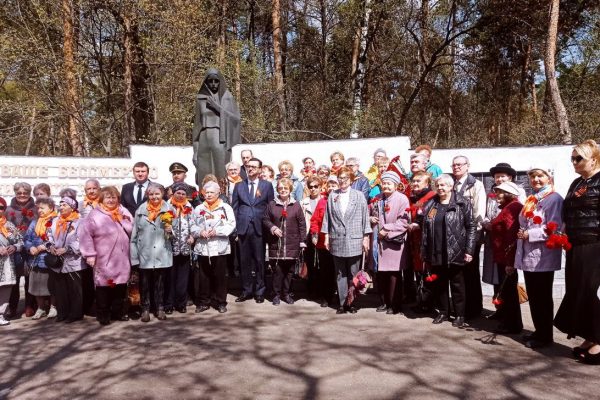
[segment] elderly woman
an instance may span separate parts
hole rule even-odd
[[[294,200],[299,201],[304,197],[303,192],[304,188],[301,182],[294,176],[293,171],[293,166],[291,162],[286,159],[278,164],[279,173],[276,178],[277,178],[273,183],[273,188],[276,189],[278,180],[282,178],[290,179],[293,183],[293,188],[291,192],[291,196]]]
[[[506,181],[497,185],[494,189],[500,212],[490,223],[490,240],[492,248],[494,265],[497,269],[500,285],[495,292],[496,300],[500,300],[501,304],[495,306],[500,310],[500,324],[495,332],[503,334],[519,334],[523,328],[518,292],[518,275],[515,270],[514,265],[517,237],[519,229],[519,215],[523,206],[518,200],[520,193],[519,188],[514,182]]]
[[[330,172],[337,175],[339,173],[339,169],[343,166],[345,165],[345,158],[343,154],[339,151],[335,151],[330,155],[331,167]]]
[[[131,265],[139,265],[140,273],[140,288],[142,312],[141,322],[150,322],[150,308],[152,299],[156,308],[156,318],[160,320],[166,320],[164,304],[165,284],[166,274],[173,264],[173,253],[170,239],[172,235],[172,217],[176,214],[169,204],[163,200],[165,191],[162,185],[155,183],[150,183],[146,192],[147,201],[140,206],[135,213],[134,222],[131,238]]]
[[[9,321],[5,316],[9,303],[12,288],[17,283],[15,269],[12,255],[20,251],[23,244],[20,232],[13,223],[7,220],[6,215],[7,204],[5,199],[0,196],[0,326],[8,325]]]
[[[19,230],[21,237],[24,235],[31,222],[37,216],[37,211],[34,200],[31,196],[32,192],[32,188],[27,182],[16,182],[13,187],[15,196],[12,199],[10,204],[4,213],[7,219]],[[23,245],[18,252],[12,253],[12,259],[14,264],[16,277],[16,282],[11,290],[9,306],[4,315],[8,318],[19,316],[21,314],[17,310],[20,298],[20,285],[21,277],[23,277],[25,288],[29,287],[28,256]],[[35,298],[25,289],[25,316],[29,317],[33,316],[37,307]]]
[[[80,214],[81,219],[85,219],[90,212],[99,205],[100,187],[100,182],[96,179],[88,179],[84,185],[84,198],[79,203],[78,209]]]
[[[83,319],[83,287],[81,271],[88,267],[81,255],[77,230],[80,223],[80,216],[77,210],[78,206],[77,201],[71,197],[65,196],[59,201],[59,216],[53,220],[49,236],[48,251],[52,254],[63,258],[63,264],[59,269],[51,272],[52,276],[57,310],[56,322],[64,321],[69,323]]]
[[[34,257],[30,264],[32,268],[30,275],[28,290],[31,295],[35,296],[38,308],[32,319],[39,319],[46,316],[55,317],[57,313],[54,305],[50,305],[49,271],[45,263],[45,259],[47,252],[47,248],[46,244],[49,238],[48,231],[52,224],[52,219],[57,216],[54,201],[48,197],[41,197],[36,200],[38,218],[32,221],[24,237],[24,248]]]
[[[319,202],[323,198],[323,194],[321,193],[322,185],[321,179],[314,175],[306,178],[306,188],[308,194],[300,203],[304,214],[306,227],[310,227],[310,222]],[[318,264],[316,261],[317,257],[315,246],[308,235],[307,236],[305,241],[307,246],[305,256],[304,258],[307,264],[308,270],[308,277],[307,286],[309,297],[314,298],[318,296],[318,272],[317,268]]]
[[[476,238],[476,226],[473,220],[471,202],[453,191],[454,179],[449,174],[443,174],[436,180],[437,194],[423,207],[422,238],[422,247],[421,252],[426,270],[433,276],[437,276],[432,287],[436,307],[438,308],[438,315],[434,318],[433,323],[439,324],[449,319],[450,303],[448,291],[449,284],[456,317],[452,324],[455,328],[464,326],[465,308],[465,285],[463,271],[464,265],[472,260]]]
[[[290,295],[290,287],[295,264],[298,259],[301,248],[306,246],[305,241],[307,232],[305,218],[300,203],[290,195],[294,184],[290,178],[280,178],[277,183],[277,195],[267,206],[263,219],[263,228],[271,234],[267,237],[269,252],[269,261],[273,270],[273,287],[274,295],[272,304],[278,306],[281,300],[289,304],[295,303]]]
[[[380,195],[381,191],[381,175],[388,169],[390,162],[389,158],[385,156],[378,158],[378,159],[375,165],[377,168],[377,174],[374,179],[369,182],[370,185],[369,200],[371,200]]]
[[[198,258],[199,276],[196,282],[196,288],[197,300],[196,313],[204,312],[210,308],[211,304],[221,313],[228,312],[226,307],[227,285],[227,266],[228,256],[231,252],[231,245],[229,237],[234,230],[236,225],[235,216],[232,207],[219,198],[220,188],[215,182],[208,182],[203,187],[205,194],[205,201],[195,208],[193,215],[195,221],[192,228],[192,236],[197,239],[193,251]]]
[[[230,203],[231,205],[233,190],[237,183],[242,182],[242,178],[240,174],[241,165],[234,161],[232,161],[226,164],[227,182],[224,195],[227,197],[229,205]]]
[[[515,258],[515,267],[523,271],[529,300],[531,315],[535,329],[533,333],[525,336],[525,346],[529,348],[538,348],[550,346],[553,342],[553,288],[554,272],[561,269],[561,249],[551,249],[546,246],[546,242],[549,237],[547,230],[547,223],[554,222],[558,227],[562,226],[562,210],[563,198],[555,192],[552,183],[552,175],[549,169],[542,167],[536,167],[529,170],[528,174],[533,194],[526,199],[521,213],[519,217],[520,228],[518,234],[517,250]]]
[[[263,165],[261,168],[260,178],[269,182],[273,182],[275,179],[275,172],[273,168],[271,166],[267,165]]]
[[[371,212],[371,223],[374,229],[374,237],[377,236],[377,241],[373,244],[378,246],[377,257],[377,276],[378,288],[384,304],[377,308],[377,312],[385,312],[389,314],[395,314],[401,312],[402,294],[402,271],[408,267],[408,251],[405,251],[405,240],[409,222],[409,201],[405,195],[396,190],[400,182],[400,178],[395,172],[389,171],[381,174],[382,198],[374,203]]]
[[[341,167],[338,172],[339,189],[329,195],[326,212],[322,225],[321,232],[325,234],[324,245],[333,256],[339,299],[339,307],[336,313],[341,314],[348,312],[356,314],[357,310],[352,304],[347,304],[348,291],[352,284],[353,277],[359,272],[363,252],[367,253],[369,249],[369,235],[372,231],[370,224],[367,204],[363,194],[350,187],[354,177],[351,169],[347,167]]]
[[[111,186],[100,189],[99,203],[80,224],[78,231],[81,254],[93,269],[96,299],[96,318],[101,325],[108,325],[111,320],[127,320],[128,316],[124,312],[124,301],[131,269],[130,258],[130,237],[133,225],[133,218],[127,209],[120,204],[120,195],[118,190]]]
[[[192,255],[191,250],[194,240],[192,236],[192,232],[194,225],[194,219],[192,215],[193,208],[191,204],[187,199],[186,193],[187,185],[182,182],[172,184],[171,188],[173,195],[169,201],[170,206],[174,209],[175,215],[172,224],[172,230],[173,266],[170,270],[167,294],[165,304],[165,313],[170,314],[174,309],[181,313],[186,313],[187,297]]]
[[[335,291],[335,279],[332,255],[325,246],[325,234],[321,232],[323,222],[326,210],[329,193],[339,189],[337,177],[334,175],[328,177],[327,182],[327,190],[319,201],[314,211],[310,221],[310,234],[312,246],[315,246],[317,254],[317,264],[318,276],[316,277],[317,285],[316,291],[319,298],[321,307],[328,307]]]
[[[36,200],[40,198],[50,197],[51,195],[51,189],[49,185],[45,183],[38,183],[40,184],[35,185],[33,189],[33,194]]]
[[[316,175],[320,178],[322,182],[325,182],[324,186],[326,186],[326,182],[331,173],[330,168],[326,165],[320,165],[317,169]]]
[[[573,355],[588,364],[600,365],[600,296],[600,225],[600,149],[594,140],[587,140],[573,148],[571,159],[575,172],[580,175],[571,185],[563,205],[563,213],[566,233],[573,248],[567,251],[566,266],[566,292],[554,322],[555,326],[570,338],[578,336],[585,340],[573,350]]]

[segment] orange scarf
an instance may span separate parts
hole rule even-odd
[[[80,217],[79,213],[76,211],[72,211],[69,215],[65,217],[62,214],[57,221],[56,228],[56,236],[59,236],[61,232],[65,231],[66,233],[67,227],[69,222],[72,222],[76,220]]]
[[[53,211],[44,216],[40,215],[38,219],[35,227],[35,231],[36,235],[40,237],[45,234],[48,227],[46,225],[51,219],[57,216],[57,212]]]
[[[156,206],[152,205],[150,201],[147,202],[148,219],[153,222],[157,217],[161,211],[164,200],[161,200],[159,204]]]
[[[521,213],[524,217],[535,211],[539,202],[540,201],[555,191],[551,187],[550,190],[544,192],[537,195],[535,194],[528,196],[524,203],[523,208]]]
[[[98,206],[99,202],[99,200],[98,198],[94,200],[90,200],[87,195],[85,195],[83,201],[83,206],[86,207],[90,205],[94,208]]]
[[[7,220],[5,215],[1,215],[3,216],[0,216],[0,233],[1,233],[6,237],[4,238],[8,238],[9,234],[8,230],[5,225],[7,221]]]
[[[203,202],[203,206],[210,212],[212,213],[215,210],[221,206],[222,201],[221,199],[217,199],[211,204],[210,204],[206,201]]]
[[[232,178],[229,176],[227,177],[228,181],[232,183],[238,183],[242,181],[241,175],[240,177],[239,175],[234,178]]]
[[[99,204],[100,208],[109,214],[114,222],[120,222],[122,219],[122,215],[120,211],[118,204],[115,208],[111,209],[110,209],[103,204],[101,203]]]
[[[181,202],[179,202],[175,199],[174,195],[172,198],[171,196],[170,202],[177,212],[177,216],[178,218],[186,206],[187,204],[187,199],[185,199]]]

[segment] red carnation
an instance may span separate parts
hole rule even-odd
[[[528,211],[525,213],[525,217],[528,219],[530,219],[534,217],[534,215],[533,211]]]
[[[572,244],[569,242],[567,242],[564,247],[564,248],[566,251],[570,251],[572,248]]]
[[[21,210],[21,214],[25,216],[27,216],[28,212],[28,210],[24,208]]]
[[[555,232],[558,227],[558,225],[556,222],[552,221],[546,224],[546,232],[549,234],[553,234],[551,233]]]
[[[27,230],[27,226],[25,225],[20,225],[16,228],[19,230],[23,232],[25,232]]]
[[[494,305],[499,306],[504,302],[499,298],[494,298],[492,302]]]
[[[48,235],[47,237],[46,233],[43,233],[40,237],[43,241],[47,241],[48,239]]]
[[[438,279],[438,275],[436,274],[432,274],[431,276],[431,280],[432,282]]]
[[[427,276],[425,279],[426,282],[431,282],[432,281],[431,276]]]
[[[222,214],[221,217],[221,219],[226,219],[226,215],[224,214]]]
[[[15,213],[14,212],[10,212],[9,214],[11,217],[15,217]]]
[[[541,224],[543,221],[541,217],[539,216],[534,216],[532,220],[533,223],[536,224]]]
[[[497,196],[494,192],[492,192],[488,194],[488,197],[493,199],[494,198],[498,197]]]
[[[389,205],[385,205],[384,208],[384,212],[388,212],[390,211],[390,207]]]
[[[287,218],[288,214],[286,209],[282,210],[282,218]]]
[[[48,228],[52,226],[52,222],[53,221],[49,220],[45,223],[46,228],[47,226]]]
[[[167,213],[169,214],[174,218],[175,218],[175,214],[172,210],[168,210]]]
[[[185,207],[183,210],[183,214],[186,215],[190,214],[192,212],[192,208],[190,207]]]
[[[202,216],[203,216],[207,213],[205,211],[201,211],[200,214]]]
[[[107,282],[108,286],[112,288],[113,288],[117,285],[116,284],[113,279],[108,279]]]
[[[198,191],[194,191],[191,195],[192,199],[193,199],[199,196],[199,192]]]

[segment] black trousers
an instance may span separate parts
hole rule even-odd
[[[140,268],[140,298],[141,306],[143,311],[150,311],[151,307],[151,299],[153,299],[157,311],[164,310],[165,278],[167,273],[169,273],[169,268],[162,268],[146,269]]]
[[[18,305],[20,300],[20,282],[21,278],[24,278],[25,296],[25,307],[30,307],[36,310],[37,306],[35,297],[29,293],[27,289],[29,286],[29,275],[22,275],[16,274],[16,284],[12,286],[9,302],[9,307],[14,316],[17,314]]]
[[[317,249],[318,273],[318,285],[317,292],[320,298],[325,301],[330,302],[337,288],[335,271],[333,264],[333,257],[329,251],[325,249]]]
[[[83,316],[83,298],[82,271],[77,272],[61,273],[50,272],[54,276],[55,298],[58,319],[81,319]]]
[[[127,290],[127,284],[119,284],[114,287],[106,286],[97,286],[95,291],[96,297],[96,317],[99,322],[108,322],[110,319],[117,320],[123,315],[124,309],[124,300]]]
[[[538,340],[545,341],[553,341],[553,317],[554,313],[552,292],[553,292],[554,271],[542,272],[528,272],[524,271],[524,276],[529,302],[532,319],[535,329],[535,336]]]
[[[507,276],[505,269],[505,265],[499,265],[495,266],[499,269],[499,276],[501,283],[507,277],[499,297],[502,301],[502,303],[499,307],[498,311],[500,311],[500,321],[506,328],[510,329],[521,330],[523,327],[521,311],[518,292],[518,274],[516,271],[512,274]],[[501,289],[499,285],[498,290]]]
[[[211,256],[209,264],[209,257],[200,256],[198,261],[199,265],[196,291],[197,295],[197,305],[214,306],[226,305],[228,268],[227,263],[228,255],[222,255],[220,256]]]
[[[284,297],[289,295],[292,278],[293,273],[296,260],[270,260],[270,264],[272,268],[273,272],[273,291],[275,296]]]
[[[264,270],[265,256],[265,248],[262,236],[257,236],[250,228],[246,235],[239,235],[242,285],[243,289],[243,294],[247,296],[264,296],[265,290]]]
[[[479,254],[481,245],[477,245],[473,255],[472,261],[466,264],[463,271],[464,276],[465,298],[465,317],[468,319],[476,318],[482,315],[481,314],[483,309],[483,298],[482,294],[480,270],[479,268],[480,264],[480,259]]]
[[[457,317],[465,317],[465,284],[463,270],[464,266],[451,264],[442,266],[432,266],[432,274],[437,274],[437,278],[431,285],[434,293],[435,305],[442,314],[448,316],[450,309],[450,301],[449,294],[451,294],[454,311]]]
[[[320,296],[318,291],[319,287],[319,265],[317,257],[317,250],[310,239],[306,241],[307,246],[304,252],[304,260],[306,263],[308,269],[307,284],[307,291],[308,297],[314,298]]]
[[[191,260],[189,255],[175,255],[173,258],[173,265],[167,274],[167,278],[165,308],[181,308],[187,306],[188,285],[190,273]]]
[[[93,277],[93,269],[89,267],[79,272],[81,276],[82,294],[82,300],[83,314],[88,315],[92,315],[95,313],[94,309],[95,293],[95,289]]]
[[[387,308],[391,308],[395,311],[399,311],[401,309],[403,294],[403,271],[377,271],[377,277],[378,289],[383,302]]]

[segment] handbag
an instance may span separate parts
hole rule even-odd
[[[44,258],[45,265],[55,272],[60,272],[64,264],[64,257],[61,255],[57,255],[47,252]],[[66,243],[68,233],[71,226],[71,222],[69,222],[65,235],[62,247],[64,247]]]
[[[395,244],[404,244],[406,240],[407,232],[408,231],[406,231],[401,234],[392,238],[390,238],[387,236],[383,238],[382,239],[387,242]],[[382,214],[384,219],[384,223],[387,223],[385,215],[385,210]],[[383,203],[383,200],[380,201]]]

